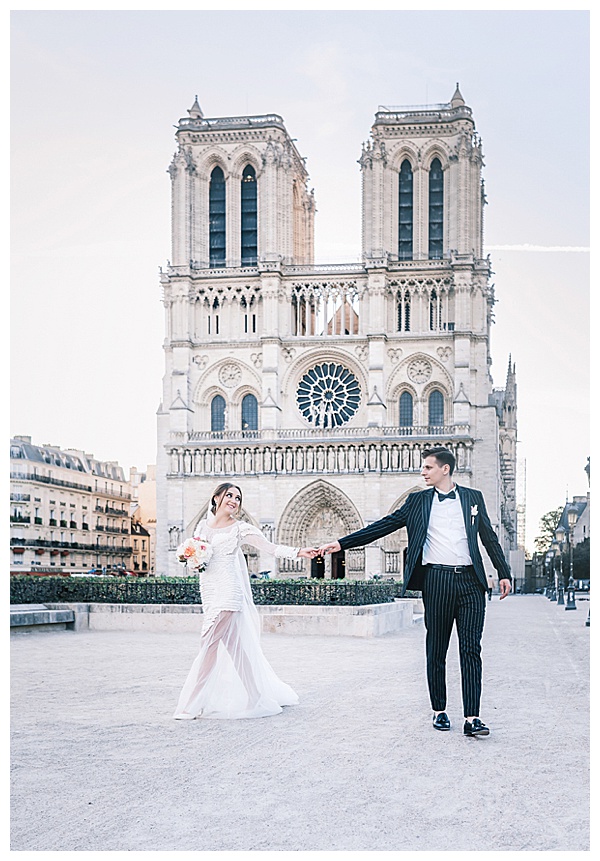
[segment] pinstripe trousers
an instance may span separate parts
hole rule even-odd
[[[482,668],[480,643],[484,624],[486,604],[486,594],[473,569],[460,573],[433,568],[427,570],[422,592],[425,613],[427,676],[432,708],[435,712],[446,711],[446,658],[453,626],[456,622],[459,649],[464,717],[479,716]]]

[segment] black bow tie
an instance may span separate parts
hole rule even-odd
[[[438,498],[440,502],[444,501],[446,499],[455,499],[456,497],[456,493],[454,489],[447,494],[441,494],[438,490],[437,492]]]

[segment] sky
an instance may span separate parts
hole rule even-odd
[[[584,468],[590,453],[589,222],[589,11],[456,11],[451,10],[269,11],[85,11],[13,11],[11,15],[11,310],[10,333],[11,398],[10,433],[31,435],[33,443],[76,448],[139,470],[156,462],[156,414],[162,394],[164,324],[158,271],[170,257],[170,180],[166,171],[176,147],[174,127],[197,97],[206,117],[279,113],[305,159],[317,205],[315,262],[352,262],[360,258],[360,171],[357,162],[379,105],[407,106],[451,101],[457,81],[483,141],[486,196],[484,251],[490,255],[497,302],[491,340],[493,386],[504,387],[509,355],[517,369],[519,460],[525,464],[527,547],[532,550],[542,514],[589,490]]]

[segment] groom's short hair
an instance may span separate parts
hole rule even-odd
[[[440,466],[448,464],[450,468],[449,474],[452,475],[454,471],[456,463],[455,457],[451,451],[444,447],[435,447],[423,450],[422,455],[423,459],[430,456],[435,457]]]

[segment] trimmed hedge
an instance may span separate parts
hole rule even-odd
[[[145,604],[200,604],[201,600],[197,578],[129,578],[105,577],[71,578],[48,576],[40,577],[13,575],[10,579],[10,604],[49,603],[122,603]],[[402,583],[395,581],[343,581],[294,579],[290,580],[250,580],[255,604],[350,605],[359,605],[388,603],[400,596]],[[409,592],[406,597],[413,597],[419,593]]]

